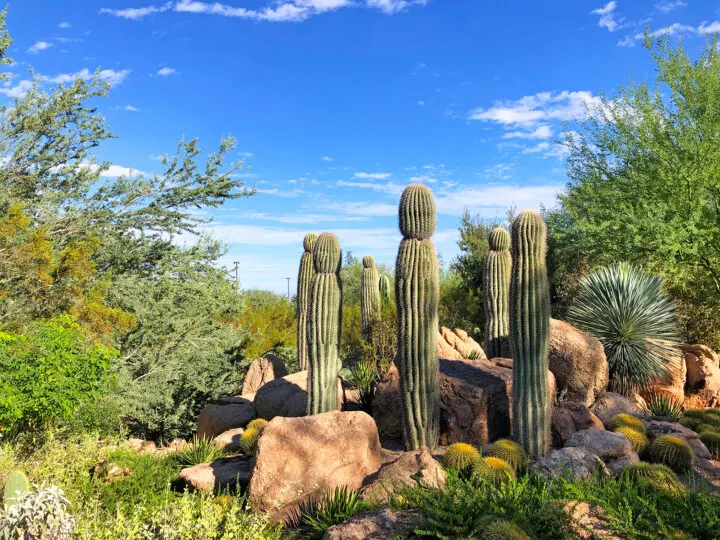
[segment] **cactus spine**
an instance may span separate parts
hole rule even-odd
[[[365,256],[362,261],[363,265],[363,271],[361,283],[361,304],[362,326],[363,334],[369,338],[371,328],[374,322],[379,317],[381,308],[380,287],[380,278],[372,256]]]
[[[546,226],[542,218],[537,212],[528,210],[520,213],[512,226],[512,270],[510,292],[510,341],[514,360],[513,371],[513,433],[516,440],[531,457],[544,456],[550,446],[550,404],[548,392],[548,380],[549,322],[550,314],[549,287],[546,264]]]
[[[308,326],[308,347],[309,355],[307,411],[309,416],[337,409],[337,374],[340,368],[339,355],[339,342],[341,299],[341,288],[338,276],[341,263],[341,248],[338,238],[330,233],[323,233],[318,238],[313,248],[313,258],[315,273],[311,283],[309,303]]]
[[[387,305],[390,301],[390,278],[384,273],[380,278],[379,283],[379,291],[381,297],[382,305]]]
[[[300,370],[308,370],[308,354],[307,341],[308,327],[307,323],[309,307],[309,300],[310,284],[315,273],[312,253],[314,245],[318,237],[316,233],[312,232],[306,235],[303,241],[304,252],[301,257],[298,275],[296,300],[297,304],[297,351],[298,363]]]
[[[512,259],[510,252],[510,234],[503,228],[497,227],[492,230],[489,236],[489,246],[490,250],[485,260],[484,285],[483,289],[485,309],[486,323],[485,352],[488,358],[507,357],[509,353],[508,349],[509,321],[509,293]]]
[[[437,443],[439,427],[438,376],[438,362],[436,344],[438,332],[439,270],[435,248],[431,239],[436,227],[436,208],[432,192],[424,185],[414,184],[407,187],[402,194],[399,207],[399,225],[403,238],[397,255],[395,288],[397,305],[398,351],[397,363],[403,407],[403,423],[405,444],[408,450],[416,449],[423,445],[433,448]]]

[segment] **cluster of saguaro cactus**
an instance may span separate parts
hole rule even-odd
[[[309,358],[307,410],[309,416],[337,409],[337,375],[340,368],[339,351],[341,296],[341,286],[339,276],[341,261],[341,248],[338,238],[330,233],[323,233],[318,238],[313,248],[313,259],[315,272],[310,289],[308,323],[308,346]]]
[[[414,184],[407,187],[402,194],[399,207],[399,226],[403,237],[397,257],[395,290],[398,309],[397,321],[398,337],[398,350],[397,363],[403,407],[404,443],[409,451],[424,445],[433,448],[437,445],[439,426],[438,376],[438,361],[436,347],[438,331],[439,269],[435,248],[431,239],[436,227],[436,208],[432,192],[424,185]]]
[[[512,270],[510,292],[510,339],[513,356],[513,436],[531,457],[544,456],[550,446],[550,404],[548,386],[549,321],[550,315],[549,287],[546,264],[546,226],[542,218],[537,212],[528,210],[520,213],[512,225]]]
[[[509,323],[509,293],[512,259],[510,252],[510,234],[504,228],[498,227],[492,230],[489,236],[489,246],[490,250],[485,260],[484,285],[483,289],[486,321],[485,352],[488,358],[507,357],[509,353],[508,347]]]
[[[380,278],[373,257],[368,255],[363,258],[362,262],[363,266],[363,270],[361,282],[361,296],[360,301],[362,321],[362,329],[365,336],[369,336],[372,325],[380,315],[381,308],[380,287],[379,289]]]
[[[300,370],[304,370],[308,369],[308,359],[307,336],[308,330],[307,319],[309,307],[309,300],[310,284],[315,273],[312,253],[314,245],[318,237],[316,233],[311,232],[306,235],[303,241],[304,252],[301,257],[297,282],[297,294],[296,298],[297,308],[297,351],[298,363]]]

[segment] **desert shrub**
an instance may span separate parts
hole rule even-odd
[[[226,456],[227,452],[215,445],[212,439],[194,436],[192,443],[186,445],[177,451],[174,455],[174,457],[178,464],[183,467],[188,467],[204,463],[208,463]]]
[[[623,263],[619,263],[601,269],[585,277],[581,282],[579,293],[568,313],[570,322],[599,339],[603,345],[610,367],[612,388],[624,394],[636,388],[646,388],[652,380],[664,376],[667,372],[668,359],[679,358],[679,352],[671,344],[679,338],[674,304],[663,289],[663,282],[660,277],[651,275],[636,267]]]
[[[690,418],[692,418],[700,420],[704,417],[705,413],[705,411],[701,409],[689,409],[684,412],[684,416]]]
[[[713,460],[720,460],[720,433],[715,432],[711,431],[700,432],[700,438],[703,443],[708,449],[712,456]]]
[[[523,472],[527,467],[529,459],[526,453],[522,447],[513,441],[508,439],[501,439],[494,442],[490,447],[487,453],[488,457],[495,457],[503,460],[510,464],[516,473]]]
[[[695,430],[700,423],[699,419],[685,416],[678,419],[678,423],[684,427]]]
[[[372,505],[362,500],[357,492],[348,490],[347,486],[341,486],[330,492],[326,493],[321,499],[312,503],[302,510],[302,523],[308,530],[310,538],[321,539],[329,527],[342,522],[364,511],[371,509]]]
[[[653,440],[648,450],[648,455],[651,462],[663,464],[667,466],[676,472],[681,473],[686,472],[692,468],[694,461],[694,455],[692,449],[684,439],[670,435],[661,435]]]
[[[375,396],[375,390],[379,375],[377,368],[374,362],[363,359],[354,363],[348,368],[342,368],[339,373],[344,382],[354,388],[358,389],[360,402],[363,410],[369,414],[372,414],[372,402]]]
[[[466,472],[470,470],[475,463],[481,459],[481,454],[477,448],[470,444],[466,443],[454,443],[448,447],[443,457],[443,464],[447,467],[454,469],[460,472]]]
[[[649,443],[647,436],[643,433],[627,426],[621,426],[614,430],[614,431],[626,437],[630,441],[636,453],[642,453],[647,447]]]
[[[642,421],[638,418],[632,415],[625,413],[619,413],[612,417],[610,421],[610,429],[614,431],[621,427],[628,427],[644,434],[647,432]]]
[[[246,359],[253,360],[260,357],[266,352],[282,347],[295,348],[297,343],[297,333],[296,306],[284,296],[267,291],[257,290],[248,290],[241,293],[240,301],[243,306],[236,322],[248,332],[240,346]]]
[[[681,417],[683,413],[683,407],[681,403],[673,397],[665,394],[658,394],[656,393],[651,395],[647,401],[648,410],[652,416],[665,417],[676,419]]]
[[[6,540],[24,540],[28,539],[45,540],[68,540],[73,531],[76,519],[68,513],[67,507],[69,502],[65,497],[62,489],[55,486],[48,486],[32,490],[18,498],[16,502],[5,511],[0,511],[0,536]]]

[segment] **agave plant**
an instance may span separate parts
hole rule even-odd
[[[654,379],[666,376],[669,363],[679,356],[674,344],[678,338],[675,305],[663,289],[663,280],[627,263],[616,263],[589,275],[581,281],[579,293],[568,313],[570,322],[599,339],[603,345],[609,362],[612,389],[626,395],[635,389],[645,389]]]
[[[683,414],[683,408],[682,403],[673,397],[665,394],[653,393],[647,398],[647,408],[651,415],[661,417],[666,417],[675,419],[680,418]]]

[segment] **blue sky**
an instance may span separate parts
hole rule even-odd
[[[393,263],[397,248],[397,200],[405,184],[426,182],[437,195],[439,220],[435,243],[445,263],[456,255],[457,224],[465,207],[488,218],[502,217],[511,203],[520,208],[550,205],[565,183],[562,147],[556,141],[564,123],[580,117],[602,90],[611,90],[624,82],[651,78],[654,66],[639,42],[644,28],[682,38],[691,52],[697,53],[709,33],[720,31],[720,2],[711,0],[602,0],[486,2],[467,0],[224,0],[224,4],[189,0],[76,0],[72,1],[16,0],[9,7],[8,26],[15,40],[10,55],[17,61],[0,93],[11,99],[27,89],[29,64],[49,84],[89,76],[98,66],[114,85],[110,97],[100,105],[118,139],[103,144],[96,156],[114,164],[109,174],[121,174],[131,168],[150,173],[161,170],[156,156],[173,152],[180,137],[198,137],[204,150],[214,150],[222,136],[232,133],[239,142],[234,157],[251,167],[245,179],[260,190],[254,198],[236,201],[215,212],[208,231],[230,245],[224,264],[240,261],[241,286],[286,291],[286,275],[294,286],[304,233],[334,231],[346,250],[358,256],[373,254],[378,262]]]

